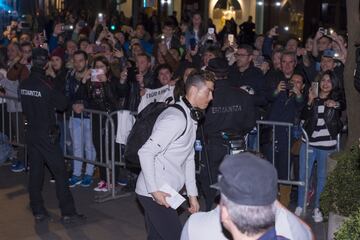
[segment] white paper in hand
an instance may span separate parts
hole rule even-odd
[[[170,197],[166,197],[166,202],[170,205],[171,209],[172,207],[175,211],[186,199],[177,192],[171,187],[167,184],[164,184],[159,190],[163,192],[167,193],[171,195]]]

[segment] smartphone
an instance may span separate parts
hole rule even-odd
[[[103,23],[104,19],[104,14],[102,13],[98,13],[98,19],[99,23]]]
[[[311,84],[311,88],[313,92],[315,97],[318,97],[318,93],[319,83],[317,82],[312,82]]]
[[[288,90],[292,90],[294,88],[294,84],[292,82],[288,82],[286,85],[286,89]]]
[[[260,67],[264,62],[264,57],[260,55],[261,56],[257,56],[254,60],[254,64],[256,67]]]
[[[234,41],[234,35],[232,34],[228,34],[228,40],[230,45],[233,45]]]
[[[91,82],[100,82],[100,79],[99,81],[98,76],[104,74],[104,73],[103,69],[91,69]]]
[[[84,20],[80,20],[78,23],[79,27],[83,27],[82,28],[86,26],[87,26],[87,24]]]
[[[208,34],[214,34],[215,30],[214,28],[208,28]]]
[[[194,51],[196,47],[197,43],[195,38],[191,38],[190,41],[190,47],[192,51]]]
[[[74,29],[73,25],[62,25],[61,30],[64,31],[72,31]]]

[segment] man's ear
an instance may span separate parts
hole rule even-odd
[[[227,228],[230,227],[231,219],[228,211],[224,205],[220,205],[220,219],[221,221]]]

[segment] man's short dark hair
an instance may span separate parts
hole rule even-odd
[[[147,57],[145,58],[149,61],[147,62],[151,62],[151,57],[147,54],[145,53],[141,53],[136,56],[138,57]]]
[[[81,50],[78,50],[74,52],[73,56],[78,55],[83,55],[83,56],[85,60],[88,60],[88,55],[85,51]]]
[[[168,20],[164,22],[163,29],[165,27],[169,27],[173,29],[174,28],[174,24],[169,18]]]
[[[252,55],[253,53],[253,49],[254,51],[253,47],[247,44],[240,44],[238,47],[238,49],[245,49],[249,55]]]
[[[80,39],[78,43],[79,48],[81,44],[83,42],[85,42],[90,43],[89,39],[85,38],[81,39]]]
[[[208,52],[214,54],[214,55],[216,58],[221,57],[222,57],[222,53],[220,49],[218,47],[210,45],[210,46],[207,47],[204,51],[204,53]]]
[[[294,61],[297,61],[297,57],[295,52],[291,51],[283,51],[281,57],[282,60],[284,56],[289,56],[293,57]]]
[[[186,81],[185,85],[185,89],[186,93],[189,91],[192,86],[194,86],[198,88],[200,88],[205,85],[207,81],[214,82],[215,80],[214,74],[208,71],[201,71],[201,72],[193,74],[190,75]]]
[[[156,72],[159,73],[160,71],[160,70],[164,69],[168,69],[170,73],[174,73],[173,72],[169,64],[161,64],[157,67]]]

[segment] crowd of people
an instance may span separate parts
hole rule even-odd
[[[165,199],[168,195],[159,189],[161,184],[168,183],[179,192],[185,183],[190,202],[190,213],[199,211],[197,199],[198,191],[205,198],[207,212],[213,209],[218,192],[210,186],[217,181],[220,166],[229,149],[224,145],[224,133],[246,136],[248,150],[260,150],[267,160],[274,163],[280,180],[305,180],[306,143],[298,128],[303,127],[309,138],[309,177],[315,162],[317,162],[315,207],[313,215],[315,222],[321,222],[323,218],[319,204],[320,195],[326,182],[326,157],[337,148],[337,136],[344,128],[346,104],[344,90],[344,66],[347,53],[347,35],[338,34],[332,29],[319,28],[317,32],[302,41],[275,26],[266,33],[255,35],[254,29],[244,32],[244,24],[238,32],[235,20],[226,20],[224,28],[218,31],[209,19],[205,25],[200,13],[193,13],[191,18],[179,21],[173,16],[160,21],[154,15],[147,19],[142,15],[132,27],[126,18],[119,16],[107,16],[101,13],[92,16],[82,12],[77,15],[68,12],[48,21],[35,32],[22,30],[15,18],[2,33],[0,40],[0,96],[18,97],[19,87],[26,82],[35,69],[33,52],[45,49],[48,55],[43,74],[45,83],[66,97],[68,103],[66,109],[57,109],[58,114],[67,112],[67,118],[58,122],[63,137],[67,135],[67,139],[60,141],[63,149],[68,147],[66,143],[70,140],[72,155],[92,161],[103,157],[99,141],[104,123],[99,117],[92,117],[83,109],[91,109],[109,113],[120,110],[126,110],[136,114],[148,92],[170,86],[173,98],[186,110],[188,118],[182,122],[183,114],[173,109],[164,111],[155,124],[153,134],[139,151],[141,170],[135,190],[144,209],[149,235],[156,239],[175,239],[181,236],[181,223],[173,218],[177,211],[165,211],[169,206]],[[83,162],[74,160],[68,186],[90,187],[93,183],[95,166],[88,162],[83,172]],[[24,125],[23,115],[17,114],[23,111],[20,104],[13,100],[8,99],[0,104],[6,104],[6,111],[1,114],[14,115],[11,119]],[[277,125],[274,140],[271,129],[256,129],[256,120],[265,120],[295,124],[291,130]],[[24,153],[20,147],[11,167],[14,172],[24,171]],[[286,208],[289,204],[291,188],[287,185],[279,185],[280,201]],[[100,181],[94,190],[106,192],[109,188],[105,168],[100,167]],[[237,198],[244,205],[252,205],[235,194],[235,199],[224,193],[220,207],[229,208]],[[303,212],[305,188],[299,185],[296,215],[301,216]],[[194,154],[199,162],[200,173],[195,177]],[[173,228],[163,227],[164,219],[173,219]],[[228,229],[236,235],[235,229],[238,224],[227,222]],[[234,220],[232,213],[225,211],[221,218]],[[289,175],[289,163],[294,168],[295,176]],[[202,146],[194,150],[195,140]],[[263,205],[273,204],[275,200],[265,201]],[[153,163],[147,159],[158,159],[160,163]],[[20,132],[20,141],[24,140],[24,133]],[[118,182],[126,185],[126,177]],[[247,26],[253,26],[250,17]],[[57,182],[59,173],[54,173]],[[292,143],[288,147],[289,137]]]

